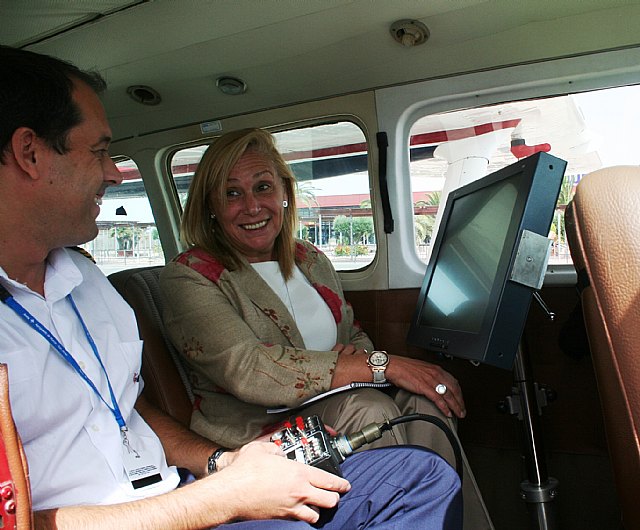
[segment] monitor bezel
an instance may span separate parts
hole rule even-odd
[[[407,338],[408,343],[434,352],[508,369],[512,368],[535,289],[510,279],[522,234],[525,230],[547,237],[553,218],[567,162],[546,153],[540,152],[494,172],[451,192],[448,196],[437,235],[434,242]],[[431,286],[447,228],[451,223],[451,217],[456,201],[501,181],[521,175],[514,210],[523,212],[509,228],[485,315],[478,332],[450,329],[421,323],[421,315],[428,290]]]

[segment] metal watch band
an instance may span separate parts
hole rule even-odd
[[[373,376],[373,382],[376,383],[384,383],[386,382],[385,371],[384,369],[380,369],[372,368]]]
[[[223,453],[228,450],[224,448],[217,448],[208,459],[208,464],[207,469],[209,476],[217,471],[217,461]]]
[[[373,383],[386,383],[385,371],[389,362],[389,357],[386,351],[379,350],[375,350],[367,357],[367,363],[372,372],[372,379]],[[375,358],[375,361],[371,361]]]

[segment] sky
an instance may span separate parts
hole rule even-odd
[[[604,166],[619,165],[640,165],[640,150],[637,146],[640,142],[640,86],[631,86],[574,95],[582,111],[587,125],[596,135],[597,146]]]

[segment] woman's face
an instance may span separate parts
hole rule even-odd
[[[225,190],[227,205],[221,205],[214,195],[210,199],[214,205],[213,209],[220,227],[224,232],[235,249],[245,256],[250,263],[274,260],[273,251],[275,241],[282,227],[284,210],[283,201],[287,199],[282,180],[276,173],[273,163],[264,154],[248,151],[242,155],[230,173]]]

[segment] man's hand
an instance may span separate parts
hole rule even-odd
[[[350,490],[349,481],[322,470],[284,458],[281,450],[274,443],[252,442],[237,450],[224,453],[219,459],[222,469],[208,479],[219,481],[230,498],[225,500],[234,509],[235,517],[243,519],[266,519],[270,518],[297,519],[313,524],[319,517],[317,508],[331,508],[337,504],[341,494]]]

